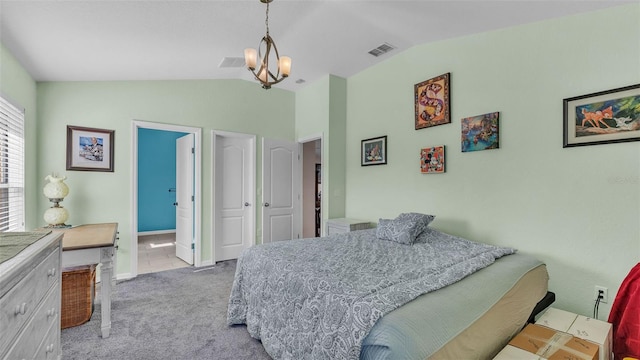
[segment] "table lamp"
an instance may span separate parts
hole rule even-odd
[[[69,215],[67,210],[58,204],[69,194],[69,187],[63,182],[66,178],[65,176],[61,177],[56,177],[54,174],[44,177],[49,182],[44,186],[43,193],[54,205],[45,211],[44,216],[44,220],[49,224],[47,227],[51,228],[70,227],[64,223],[68,218]]]

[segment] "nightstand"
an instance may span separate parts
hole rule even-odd
[[[366,221],[354,219],[345,218],[327,219],[326,226],[326,236],[338,233],[344,233],[353,231],[358,230],[362,230],[371,228],[371,223]]]

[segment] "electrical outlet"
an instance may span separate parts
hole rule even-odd
[[[601,290],[603,298],[599,301],[602,303],[607,303],[608,301],[608,288],[596,285],[594,289],[594,300],[598,298],[598,295]]]

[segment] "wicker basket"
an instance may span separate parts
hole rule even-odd
[[[61,322],[62,329],[80,325],[90,320],[93,310],[93,304],[95,293],[95,265],[90,265],[63,269],[62,278]]]

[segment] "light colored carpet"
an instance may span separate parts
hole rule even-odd
[[[226,325],[227,304],[234,275],[236,262],[232,260],[219,263],[211,269],[196,269],[192,267],[140,275],[135,279],[119,282],[112,297],[112,325],[110,337],[103,340],[100,335],[101,321],[99,299],[90,321],[82,325],[62,330],[62,353],[65,360],[105,359],[138,360],[165,359],[175,360],[220,359],[270,359],[259,341],[251,338],[243,325],[230,327]]]

